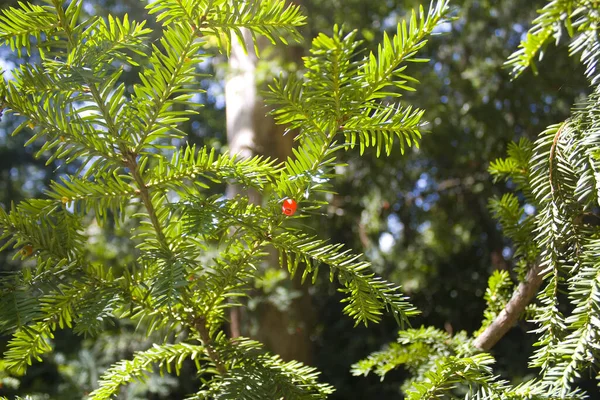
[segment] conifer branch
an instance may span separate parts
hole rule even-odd
[[[543,280],[543,276],[540,273],[543,267],[539,264],[536,264],[530,268],[524,280],[519,284],[510,300],[505,307],[489,326],[478,336],[472,344],[477,348],[484,351],[489,351],[514,325],[536,294]]]
[[[235,340],[217,340],[217,350],[223,359],[230,360],[232,365],[226,376],[219,376],[214,379],[212,384],[199,392],[188,400],[227,399],[249,399],[323,400],[336,389],[329,385],[321,383],[317,380],[319,375],[315,368],[306,366],[296,361],[285,362],[278,356],[265,352],[262,345],[256,341],[241,337]]]
[[[32,364],[33,360],[42,361],[41,356],[53,350],[48,341],[53,335],[50,322],[44,321],[28,326],[24,326],[17,330],[8,344],[8,349],[4,354],[4,359],[8,370],[18,375],[25,373],[27,366]]]
[[[144,117],[146,123],[142,128],[134,153],[139,154],[150,140],[156,137],[157,126],[163,126],[169,123],[169,114],[168,109],[176,101],[170,98],[185,84],[194,79],[195,69],[193,64],[199,61],[197,54],[199,46],[195,39],[200,36],[190,27],[181,27],[177,33],[180,35],[188,34],[188,37],[180,38],[182,42],[181,47],[177,53],[173,54],[177,56],[177,61],[175,65],[169,65],[170,69],[167,74],[160,74],[156,71],[152,74],[148,74],[146,78],[157,88],[149,92],[153,98],[152,106]],[[152,61],[158,65],[164,55],[155,47]],[[168,55],[168,47],[165,46],[165,51]]]
[[[100,379],[99,387],[90,394],[88,398],[92,400],[106,400],[114,398],[117,394],[120,387],[134,379],[143,380],[157,363],[162,374],[164,370],[171,373],[174,365],[175,373],[178,375],[182,367],[183,361],[189,358],[194,361],[199,371],[203,371],[200,362],[200,357],[204,350],[201,346],[193,345],[185,343],[178,344],[170,344],[160,345],[154,344],[153,347],[145,351],[136,352],[132,360],[123,360],[115,364],[106,371],[104,373]]]
[[[64,31],[66,33],[67,39],[71,48],[77,44],[74,37],[70,26],[66,19],[65,11],[62,6],[62,1],[56,0],[52,0],[52,3],[56,9],[59,25]],[[73,3],[80,3],[82,1],[77,2]]]
[[[368,101],[381,96],[382,89],[390,85],[395,85],[402,89],[412,90],[405,86],[406,81],[417,83],[414,79],[402,74],[403,70],[402,64],[408,62],[419,62],[415,55],[427,42],[427,38],[433,31],[445,18],[449,9],[449,0],[439,0],[431,3],[430,11],[426,15],[422,4],[417,13],[414,9],[408,22],[404,19],[397,27],[397,33],[391,38],[384,32],[383,45],[378,46],[378,55],[370,54],[369,61],[364,67],[364,76],[368,79],[369,85],[362,95],[363,101]],[[405,80],[396,82],[391,78],[395,75]],[[390,93],[384,93],[383,96],[390,95]]]
[[[252,264],[254,258],[261,254],[261,249],[265,244],[265,240],[259,239],[252,243],[238,256],[231,260],[224,260],[227,265],[221,265],[219,269],[221,279],[214,279],[215,283],[207,292],[203,298],[201,312],[205,318],[211,318],[216,311],[218,311],[220,304],[226,299],[228,294],[243,285],[244,274],[244,270],[247,266]]]

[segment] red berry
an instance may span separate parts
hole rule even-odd
[[[21,249],[21,255],[25,257],[30,256],[33,252],[33,248],[30,244],[26,245]]]
[[[297,207],[297,203],[295,200],[291,199],[287,198],[289,199],[284,200],[282,207],[282,211],[285,215],[290,216],[292,216],[296,211]]]

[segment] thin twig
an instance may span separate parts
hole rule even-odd
[[[150,219],[159,241],[166,250],[169,250],[169,246],[161,225],[158,219],[153,203],[152,204],[150,193],[147,185],[144,181],[139,170],[139,166],[137,162],[135,154],[131,153],[132,154],[125,154],[126,164],[129,169],[131,174],[135,181],[139,191],[139,195],[148,213]]]
[[[214,349],[212,340],[208,331],[206,324],[206,319],[203,317],[198,317],[195,322],[195,327],[199,334],[203,343],[206,348],[208,356],[212,360],[216,367],[216,368],[220,375],[226,375],[227,371],[224,366],[223,363],[218,354]]]
[[[554,137],[550,152],[548,163],[549,167],[549,181],[552,195],[554,195],[555,191],[554,183],[553,179],[554,161],[556,154],[556,150],[558,142],[560,136],[567,124],[566,120],[559,128],[556,133]]]

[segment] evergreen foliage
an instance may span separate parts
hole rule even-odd
[[[582,52],[581,60],[592,83],[592,94],[581,104],[576,105],[570,118],[564,122],[549,126],[534,143],[524,138],[508,147],[508,157],[491,162],[489,170],[496,180],[510,181],[515,192],[490,200],[490,208],[514,246],[514,268],[519,281],[524,281],[528,271],[539,267],[544,280],[536,302],[530,306],[528,316],[537,326],[533,332],[538,338],[529,366],[540,370],[538,376],[514,386],[494,375],[490,366],[494,361],[491,355],[476,347],[473,341],[497,316],[508,302],[512,283],[507,271],[496,271],[490,278],[485,297],[488,304],[481,329],[469,337],[463,332],[453,337],[428,327],[415,331],[401,331],[398,342],[354,365],[353,374],[366,374],[372,371],[382,376],[397,366],[406,365],[414,377],[403,387],[408,399],[419,399],[463,397],[477,399],[584,399],[589,395],[577,386],[581,377],[597,373],[599,363],[600,323],[600,264],[598,260],[600,231],[600,130],[598,115],[600,108],[600,90],[597,85],[597,62],[599,43],[595,28],[599,10],[595,2],[579,1],[551,1],[540,13],[526,39],[507,62],[517,76],[528,66],[533,66],[533,59],[553,34],[558,41],[564,24],[570,36],[576,36],[570,45],[571,53]],[[452,348],[454,341],[462,336],[459,342],[463,347]]]
[[[592,84],[596,84],[600,76],[597,66],[600,59],[600,49],[598,45],[597,30],[597,25],[600,20],[600,15],[598,11],[598,5],[595,1],[581,0],[552,0],[540,11],[540,15],[533,21],[533,26],[528,32],[525,39],[521,43],[518,50],[509,57],[507,65],[512,67],[512,74],[517,76],[530,66],[535,73],[537,69],[534,61],[537,55],[541,59],[548,44],[554,39],[558,44],[565,34],[572,38],[569,44],[570,55],[580,54],[580,59],[586,68],[585,74],[591,80]]]
[[[422,7],[408,21],[399,25],[395,37],[385,37],[377,53],[362,57],[353,31],[346,35],[336,27],[332,36],[319,35],[313,43],[303,79],[275,80],[269,99],[278,122],[300,130],[294,156],[281,164],[265,158],[239,159],[234,155],[216,154],[215,149],[178,146],[186,134],[178,127],[198,110],[199,65],[211,56],[209,42],[228,54],[232,40],[241,39],[240,28],[250,29],[256,46],[256,34],[285,43],[300,37],[296,29],[306,21],[297,7],[278,0],[231,2],[225,0],[155,1],[147,9],[164,25],[158,41],[149,42],[150,29],[126,17],[80,19],[83,1],[48,0],[43,7],[24,3],[3,10],[0,19],[0,39],[18,53],[34,54],[39,62],[23,64],[13,71],[11,80],[0,80],[0,108],[23,119],[14,133],[28,134],[27,144],[40,143],[38,154],[65,167],[72,163],[78,170],[52,183],[44,199],[26,200],[8,210],[0,209],[1,246],[23,260],[21,269],[1,278],[0,317],[2,332],[14,335],[3,360],[6,371],[21,376],[30,364],[52,351],[53,332],[66,327],[82,335],[95,335],[116,319],[133,319],[149,334],[161,333],[163,342],[107,369],[91,399],[111,398],[125,382],[142,378],[155,366],[178,373],[185,359],[193,359],[203,380],[201,390],[189,398],[278,398],[301,399],[325,398],[333,388],[317,382],[316,370],[266,354],[257,343],[243,338],[229,339],[223,333],[226,310],[248,295],[250,281],[268,246],[275,246],[292,275],[299,271],[315,280],[321,263],[329,266],[331,281],[337,280],[346,298],[344,311],[358,323],[379,322],[385,309],[402,325],[416,312],[396,286],[368,272],[369,263],[341,246],[302,232],[294,220],[317,214],[324,203],[322,193],[330,193],[339,151],[357,146],[389,154],[396,137],[402,149],[419,143],[422,111],[396,102],[400,94],[387,89],[413,90],[414,79],[404,73],[406,63],[422,61],[415,56],[447,12],[447,1],[434,2],[427,14]],[[135,262],[115,270],[87,258],[86,216],[90,214],[100,223],[110,219],[119,225],[132,219],[138,222],[130,238],[136,246]],[[225,182],[257,189],[264,197],[264,204],[252,204],[245,198],[222,199],[208,190]],[[281,202],[288,197],[298,201],[299,215],[288,219],[281,212]],[[139,81],[131,87],[120,81],[124,69],[139,68]],[[204,254],[209,245],[218,244],[219,253],[210,261]],[[185,341],[166,343],[175,334],[185,334]]]

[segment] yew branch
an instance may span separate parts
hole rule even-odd
[[[529,269],[524,279],[518,286],[506,306],[495,319],[475,340],[473,344],[477,348],[483,351],[488,351],[512,328],[533,298],[536,294],[543,280],[543,276],[539,274],[543,269],[538,263]]]

